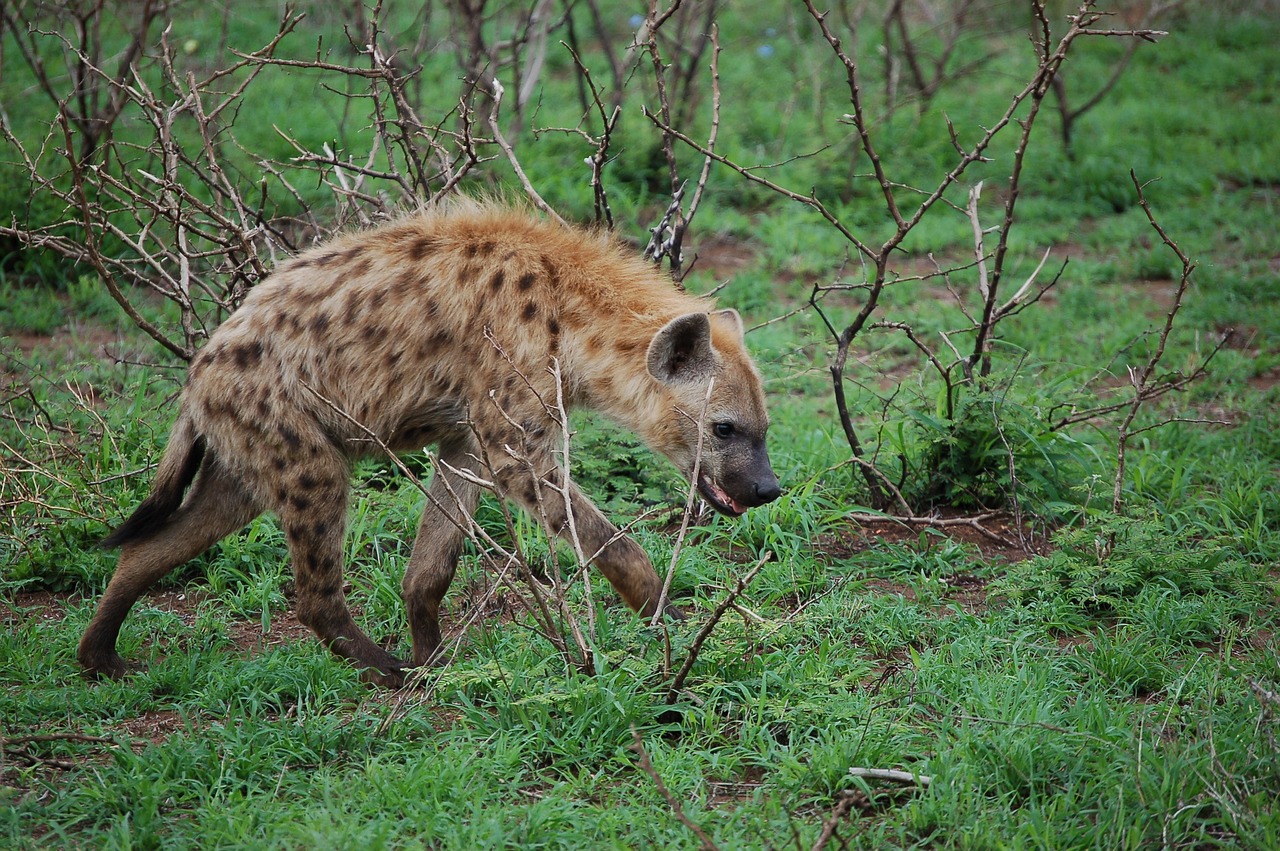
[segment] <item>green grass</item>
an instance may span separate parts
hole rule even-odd
[[[138,669],[122,682],[85,683],[73,651],[115,561],[94,542],[140,500],[171,420],[181,371],[130,326],[88,271],[12,245],[0,246],[0,336],[5,390],[0,408],[0,846],[18,848],[700,848],[631,750],[636,733],[674,801],[723,848],[811,847],[839,803],[852,803],[829,847],[1043,848],[1280,848],[1280,652],[1276,643],[1280,550],[1280,273],[1277,57],[1275,17],[1186,13],[1159,45],[1144,45],[1113,93],[1077,124],[1074,158],[1060,149],[1050,108],[1031,151],[1011,252],[1011,281],[1029,274],[1046,246],[1071,260],[1052,294],[1002,327],[989,387],[966,392],[948,420],[935,374],[900,334],[869,331],[855,343],[846,386],[860,433],[913,502],[973,516],[992,505],[1006,511],[988,526],[1011,541],[1016,506],[1038,551],[1024,554],[972,531],[904,529],[849,520],[869,499],[834,414],[829,377],[830,336],[811,310],[750,333],[770,397],[772,458],[788,492],[771,506],[693,527],[681,551],[674,587],[692,618],[670,627],[670,655],[677,667],[726,591],[767,551],[775,555],[705,643],[683,691],[668,705],[664,639],[595,586],[597,675],[567,667],[477,547],[467,547],[445,612],[446,629],[468,623],[453,662],[407,696],[370,690],[295,624],[283,534],[264,517],[172,576],[127,619],[119,649]],[[842,74],[799,11],[731,9],[721,16],[722,150],[748,163],[785,162],[769,178],[821,196],[868,240],[886,231],[883,209],[849,138]],[[690,239],[731,238],[742,253],[731,271],[697,266],[688,287],[701,292],[728,280],[719,298],[757,324],[803,304],[814,284],[863,280],[846,244],[814,215],[716,168]],[[944,116],[969,140],[1007,104],[1029,66],[1020,22],[996,18],[962,52],[991,51],[982,71],[944,88],[927,108],[903,105],[874,128],[894,180],[928,187],[949,159]],[[1146,362],[1177,262],[1147,226],[1127,177],[1133,168],[1163,224],[1200,265],[1163,366],[1186,369],[1233,327],[1207,378],[1143,410],[1131,442],[1120,517],[1112,511],[1116,421],[1102,418],[1054,431],[1056,404],[1092,405],[1127,388],[1127,367]],[[371,635],[406,648],[399,585],[423,496],[405,476],[382,463],[359,465],[348,539],[350,596]],[[270,71],[250,91],[233,128],[246,149],[285,157],[273,123],[315,145],[334,137],[359,152],[364,116],[343,117],[342,98],[315,78]],[[683,502],[679,476],[618,430],[585,415],[577,421],[575,476],[612,518]],[[607,176],[621,228],[639,239],[665,203],[638,92],[625,113]],[[526,133],[517,141],[531,180],[556,208],[581,219],[592,209],[578,136]],[[972,235],[964,215],[939,207],[895,256],[896,270],[968,258]],[[961,317],[941,286],[891,288],[876,318],[906,321],[933,342]],[[221,18],[192,6],[170,36],[193,70],[218,62]],[[0,97],[17,133],[32,134],[47,111],[6,45]],[[552,49],[537,128],[576,123],[571,63]],[[426,112],[444,112],[460,87],[442,29],[422,58]],[[994,224],[1012,145],[1005,137],[967,180],[985,180],[982,217]],[[1105,74],[1122,46],[1088,41],[1068,66],[1076,92]],[[661,511],[635,534],[661,570],[673,556],[669,514]],[[908,769],[933,778],[927,791],[853,779],[849,767]],[[304,58],[337,26],[318,6],[283,51]],[[247,47],[271,38],[270,16],[237,15],[228,42]],[[869,106],[882,110],[880,63],[870,34],[861,44]],[[523,522],[515,537],[553,571],[572,565]],[[60,213],[27,200],[5,171],[0,195],[43,224]],[[857,291],[831,294],[823,304],[837,326],[861,306]],[[479,515],[496,538],[511,541],[493,501]],[[168,305],[143,300],[153,322],[177,323]],[[500,161],[473,184],[510,185]],[[623,29],[632,10],[609,7],[608,25]],[[973,275],[957,272],[952,284],[973,299]]]

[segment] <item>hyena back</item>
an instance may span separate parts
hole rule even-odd
[[[342,558],[351,460],[370,453],[438,447],[437,467],[403,582],[415,666],[435,661],[441,642],[438,615],[483,483],[540,519],[554,533],[565,535],[569,509],[580,545],[631,608],[648,615],[655,612],[662,585],[644,552],[573,487],[566,501],[558,465],[562,439],[555,404],[596,409],[635,433],[692,479],[705,500],[720,512],[734,516],[781,493],[764,445],[768,422],[759,375],[745,350],[740,317],[680,291],[657,268],[600,233],[554,225],[499,206],[469,205],[425,212],[375,230],[350,235],[306,252],[261,282],[193,359],[178,416],[149,497],[104,543],[122,548],[117,568],[79,647],[79,660],[89,672],[118,678],[126,669],[114,646],[121,623],[139,596],[157,580],[267,510],[278,514],[291,553],[298,617],[335,653],[350,660],[371,682],[400,686],[409,666],[375,643],[355,624],[344,598]]]

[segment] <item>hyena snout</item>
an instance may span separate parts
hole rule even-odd
[[[757,506],[766,504],[778,498],[782,492],[779,479],[771,468],[765,468],[762,476],[753,483],[754,500],[753,505]]]
[[[749,472],[730,492],[736,502],[747,507],[757,507],[773,501],[781,495],[781,486],[778,478],[767,461],[763,465]]]
[[[780,483],[765,455],[740,466],[731,466],[719,473],[700,477],[699,488],[704,499],[719,512],[731,516],[738,516],[750,508],[761,506],[773,501],[782,494]]]

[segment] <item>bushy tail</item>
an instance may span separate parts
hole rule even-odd
[[[186,489],[200,468],[205,452],[205,439],[196,433],[188,417],[180,416],[174,427],[149,495],[127,519],[101,542],[102,547],[113,548],[129,542],[147,538],[162,527],[181,504]]]

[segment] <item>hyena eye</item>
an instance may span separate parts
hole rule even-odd
[[[718,422],[713,425],[713,432],[717,438],[723,439],[727,439],[733,436],[735,429],[733,424],[729,422]]]

